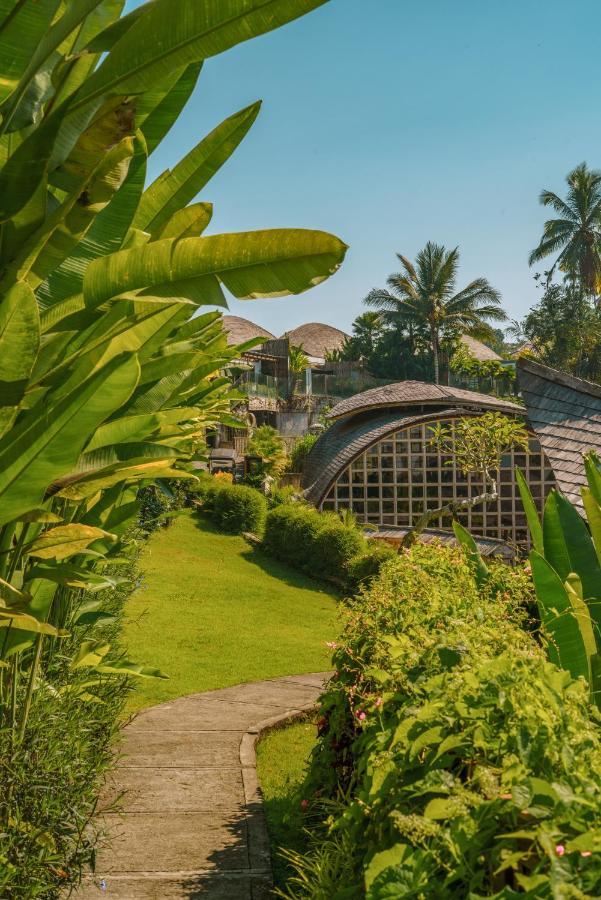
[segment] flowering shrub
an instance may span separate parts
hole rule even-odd
[[[292,855],[298,874],[289,881],[286,897],[447,898],[524,896],[567,898],[598,897],[601,893],[601,742],[598,713],[588,701],[585,684],[552,665],[526,627],[533,593],[526,572],[492,563],[492,577],[480,589],[461,552],[447,548],[417,545],[411,551],[385,564],[379,579],[348,606],[346,626],[332,657],[337,671],[321,701],[320,735],[303,795],[310,800],[306,821],[314,826],[315,842],[305,855]]]

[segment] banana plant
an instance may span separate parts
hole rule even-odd
[[[171,168],[146,186],[147,159],[171,128],[196,85],[204,60],[311,11],[326,0],[151,0],[122,17],[122,4],[106,0],[40,0],[34,5],[16,0],[0,3],[0,726],[13,728],[17,743],[25,737],[29,711],[47,662],[66,633],[87,635],[72,661],[72,672],[89,667],[93,680],[118,675],[162,677],[157,671],[118,657],[88,633],[101,626],[109,613],[89,597],[118,585],[113,569],[128,547],[128,531],[138,514],[137,489],[158,479],[193,479],[190,460],[202,449],[207,428],[232,420],[232,406],[239,398],[229,374],[243,348],[228,347],[219,312],[201,312],[204,306],[227,308],[226,292],[240,299],[297,295],[334,274],[345,256],[346,244],[326,232],[287,228],[228,234],[205,234],[213,216],[210,201],[196,198],[245,137],[260,111],[258,102],[228,116]]]
[[[584,458],[588,486],[581,488],[586,522],[574,507],[558,490],[551,490],[546,500],[541,521],[525,478],[521,472],[516,474],[532,540],[530,560],[543,634],[549,658],[576,677],[584,677],[588,683],[592,700],[601,708],[601,462],[594,452]]]

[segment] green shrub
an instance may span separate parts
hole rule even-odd
[[[270,508],[274,508],[278,506],[298,502],[300,498],[299,490],[290,484],[282,487],[273,487],[267,496],[267,500]]]
[[[318,435],[308,433],[299,439],[290,450],[288,467],[291,472],[301,473],[304,469],[305,461],[310,452],[318,439]]]
[[[192,500],[200,503],[206,513],[212,513],[214,506],[214,499],[217,493],[226,483],[226,482],[212,476],[207,472],[198,472],[198,481],[188,486],[189,495]]]
[[[209,494],[209,506],[212,517],[217,527],[226,532],[237,534],[245,532],[261,533],[265,520],[267,509],[267,504],[264,496],[258,491],[247,486],[222,483]]]
[[[83,593],[73,611],[73,615],[90,603],[102,599],[106,622],[97,624],[91,633],[90,623],[72,626],[70,636],[63,641],[58,651],[47,647],[43,655],[44,675],[34,692],[28,728],[22,743],[14,750],[10,729],[0,729],[0,784],[11,787],[0,792],[0,896],[9,900],[41,898],[47,900],[67,896],[69,886],[78,884],[81,870],[93,859],[99,824],[93,818],[97,805],[97,797],[107,772],[115,765],[113,743],[122,719],[124,702],[132,687],[131,679],[107,676],[91,680],[89,668],[72,671],[69,665],[81,639],[90,637],[110,643],[118,654],[123,606],[138,580],[133,559],[126,581],[115,590],[92,594]],[[22,703],[26,688],[26,680],[22,678],[18,690],[18,701]],[[125,571],[120,565],[110,574],[123,577]]]
[[[348,573],[348,567],[354,558],[364,550],[366,540],[358,529],[346,526],[339,521],[325,522],[316,535],[313,548],[313,558],[309,563],[315,567],[316,574],[323,577],[335,577],[346,580]]]
[[[380,577],[349,605],[345,630],[333,657],[337,672],[321,701],[320,736],[303,796],[310,799],[307,822],[322,814],[323,823],[314,828],[315,842],[307,853],[293,855],[297,873],[289,882],[286,897],[446,898],[527,896],[540,898],[597,897],[601,892],[601,741],[597,710],[588,702],[586,685],[547,661],[539,644],[523,628],[533,590],[522,571],[491,563],[492,577],[481,591],[459,550],[417,544],[411,551],[384,565]]]
[[[268,425],[262,425],[255,429],[250,438],[247,451],[249,455],[259,456],[263,459],[262,474],[276,476],[282,472],[286,463],[286,456],[284,443],[278,430]]]
[[[348,566],[349,581],[357,588],[369,584],[374,578],[378,576],[384,563],[397,557],[397,552],[391,545],[379,540],[370,540],[365,552],[352,559]]]
[[[344,524],[335,513],[321,513],[304,502],[278,506],[268,512],[263,543],[265,550],[276,558],[317,577],[336,580],[348,586],[348,568],[353,558],[364,551],[366,543],[364,537],[354,524]]]
[[[142,487],[138,492],[137,499],[140,503],[139,520],[139,525],[143,532],[149,534],[161,527],[165,527],[171,523],[173,514],[187,505],[188,501],[188,490],[182,482],[171,480],[167,482],[159,482]]]

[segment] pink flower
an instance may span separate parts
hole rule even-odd
[[[300,804],[301,808],[304,810],[306,810],[307,809],[309,804],[307,799],[303,799]]]
[[[366,718],[366,713],[363,711],[358,711],[356,715],[357,715],[357,717],[360,721],[364,721]]]
[[[383,702],[383,698],[381,697],[377,697],[375,701],[375,706],[378,707],[382,706]]]
[[[332,650],[336,649],[339,645],[334,641],[330,641],[326,642],[326,647],[327,647]]]
[[[581,857],[590,857],[592,854],[592,852],[590,851],[582,851],[581,853]]]
[[[565,848],[563,845],[559,844],[555,846],[555,850],[556,854],[561,857],[565,854]]]

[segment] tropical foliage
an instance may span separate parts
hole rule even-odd
[[[503,386],[507,393],[507,387],[515,378],[515,370],[511,367],[504,365],[502,361],[498,359],[479,360],[464,343],[460,342],[449,362],[450,369],[457,375],[462,375],[469,379],[475,379],[479,382],[489,380],[494,387]]]
[[[103,594],[122,582],[117,567],[127,561],[128,533],[138,514],[137,488],[155,480],[193,479],[188,463],[203,448],[205,429],[218,422],[235,423],[228,413],[234,399],[227,368],[243,348],[228,348],[218,312],[197,315],[200,306],[226,306],[224,288],[236,297],[280,296],[303,291],[336,271],[346,248],[337,238],[321,232],[290,229],[203,236],[212,212],[209,202],[192,202],[240,143],[259,113],[258,103],[231,115],[145,190],[147,159],[173,125],[196,83],[203,60],[321,5],[318,0],[252,0],[155,0],[120,18],[121,4],[100,0],[29,4],[7,0],[0,11],[4,50],[0,55],[0,386],[0,729],[10,733],[13,759],[27,757],[32,721],[44,728],[33,708],[51,692],[56,716],[64,702],[99,700],[107,677],[163,677],[158,670],[128,660],[95,631],[107,618]],[[8,783],[2,786],[2,829],[28,830]],[[58,879],[50,842],[39,844],[40,894]],[[73,677],[58,689],[47,681],[58,654]],[[3,864],[13,866],[19,842],[9,843]]]
[[[387,278],[388,290],[373,289],[364,302],[378,311],[382,322],[405,327],[413,341],[426,341],[433,358],[434,380],[437,384],[440,379],[440,355],[442,342],[467,333],[477,335],[486,331],[490,322],[503,321],[506,317],[501,307],[500,294],[483,278],[475,279],[460,291],[456,291],[459,252],[457,248],[448,251],[442,246],[429,242],[418,255],[415,264],[401,254],[397,254],[403,270]]]
[[[531,252],[529,260],[531,265],[557,253],[557,257],[548,274],[550,279],[555,268],[576,279],[581,290],[590,295],[597,295],[601,289],[601,172],[588,169],[586,163],[581,163],[565,177],[569,189],[565,200],[552,191],[542,190],[540,197],[541,204],[552,209],[559,216],[545,222],[542,236],[538,246]]]
[[[350,603],[333,658],[336,673],[322,698],[319,723],[320,735],[303,795],[313,839],[305,852],[291,854],[297,870],[282,895],[290,898],[327,897],[439,897],[448,900],[488,896],[596,896],[601,888],[601,867],[597,850],[600,832],[601,741],[583,683],[547,661],[535,638],[528,633],[523,601],[530,596],[529,576],[523,571],[492,562],[488,582],[479,586],[470,566],[456,549],[418,545],[388,564],[370,589]]]
[[[247,451],[249,455],[260,457],[262,461],[262,465],[260,473],[261,477],[268,476],[276,476],[282,472],[286,464],[287,459],[283,440],[276,428],[268,425],[261,425],[252,432],[248,445]]]
[[[591,297],[584,293],[573,279],[566,279],[562,282],[547,284],[546,279],[538,278],[543,284],[543,292],[539,301],[532,307],[519,325],[519,335],[522,343],[528,341],[537,360],[558,369],[595,382],[601,381],[601,309]]]
[[[582,489],[582,499],[586,516],[586,524],[575,507],[558,491],[552,490],[547,498],[541,523],[524,477],[519,475],[520,490],[527,515],[533,545],[530,560],[545,644],[549,658],[576,677],[582,676],[588,684],[591,698],[596,705],[601,706],[601,462],[595,453],[584,457],[588,486]]]

